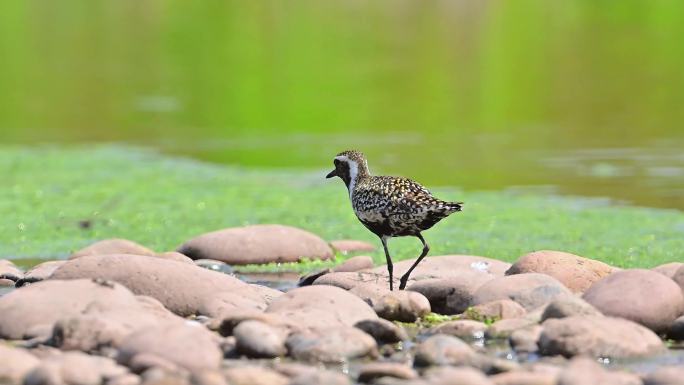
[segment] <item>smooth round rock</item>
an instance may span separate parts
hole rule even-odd
[[[667,334],[668,338],[676,340],[684,340],[684,315],[675,320],[670,326]]]
[[[676,318],[684,313],[684,296],[681,289],[672,280],[661,274],[650,270],[636,269],[618,271],[598,282],[585,292],[583,299],[607,316],[620,317],[639,323],[657,332],[665,332]]]
[[[623,358],[644,356],[664,351],[664,345],[660,338],[650,330],[634,322],[620,318],[596,316],[572,316],[558,319],[548,319],[542,324],[543,330],[539,340],[540,352],[545,355],[553,355],[558,354],[568,357],[579,355],[588,355],[597,357]]]
[[[286,385],[289,383],[289,379],[281,374],[268,368],[257,366],[245,366],[243,367],[234,367],[224,370],[225,377],[230,385]]]
[[[643,385],[680,385],[684,384],[684,366],[666,366],[657,368],[652,372],[646,375],[643,380]]]
[[[305,331],[292,333],[287,339],[286,344],[289,352],[292,357],[298,360],[310,362],[341,363],[346,360],[358,358],[376,354],[377,346],[375,340],[371,336],[356,328],[352,327],[337,326],[328,328],[312,329]]]
[[[480,321],[491,320],[500,320],[523,317],[528,312],[521,305],[514,301],[507,299],[496,300],[470,307],[464,314],[469,319]]]
[[[625,372],[607,370],[598,363],[594,359],[586,357],[579,357],[572,359],[560,374],[558,380],[558,385],[581,385],[590,384],[613,385],[642,385],[641,379],[637,375]]]
[[[538,351],[538,342],[543,328],[538,325],[532,325],[527,327],[515,330],[511,334],[509,338],[509,343],[516,353],[532,353]]]
[[[50,278],[54,271],[55,271],[67,262],[63,261],[47,261],[39,264],[30,269],[25,273],[23,277],[16,282],[16,287],[21,287],[28,284],[44,280]]]
[[[470,320],[455,320],[442,323],[429,329],[429,333],[451,335],[463,339],[468,340],[484,338],[485,332],[487,330],[488,326],[482,322]]]
[[[556,385],[556,378],[554,375],[546,373],[528,372],[529,371],[516,370],[489,376],[494,385]]]
[[[30,353],[28,350],[20,348],[14,348],[0,343],[0,383],[4,383],[5,380],[10,384],[20,384],[26,375],[39,364],[40,360]]]
[[[378,344],[391,343],[395,343],[408,340],[408,336],[405,330],[401,327],[394,323],[384,319],[379,318],[377,319],[370,319],[357,322],[354,326],[370,335],[376,340]]]
[[[238,352],[254,358],[273,358],[285,355],[287,352],[285,345],[286,331],[275,328],[265,323],[255,320],[249,320],[241,323],[234,329],[233,333],[237,343],[236,347]]]
[[[476,291],[473,300],[473,305],[478,305],[497,300],[508,299],[515,301],[528,311],[542,306],[559,297],[573,295],[570,291],[553,277],[544,274],[534,273],[524,273],[495,278],[487,282]]]
[[[386,294],[380,298],[380,300],[373,304],[373,308],[379,317],[390,321],[413,322],[431,312],[429,301],[419,292],[403,291],[393,291]]]
[[[474,359],[476,354],[470,346],[459,338],[446,335],[438,334],[428,338],[419,345],[416,351],[414,359],[414,366],[419,367],[423,367],[441,365],[469,365]]]
[[[511,264],[495,259],[477,256],[461,255],[446,255],[442,256],[431,256],[424,259],[415,269],[411,275],[411,280],[416,281],[433,278],[457,278],[466,272],[472,272],[487,273],[496,276],[503,276],[506,270],[510,268]],[[417,258],[394,262],[394,274],[399,275],[408,270],[415,262]],[[368,271],[388,277],[386,264]]]
[[[585,301],[580,298],[572,296],[567,297],[563,297],[552,301],[545,307],[541,317],[542,322],[543,321],[550,318],[562,318],[572,316],[579,316],[583,315],[598,316],[602,315],[601,312]]]
[[[193,259],[211,259],[223,261],[232,265],[261,264],[276,262],[299,262],[302,258],[327,260],[332,258],[334,254],[331,248],[323,239],[312,233],[295,227],[279,225],[252,225],[243,227],[229,228],[204,234],[187,241],[178,248],[179,252]]]
[[[434,312],[441,314],[459,314],[463,312],[470,306],[473,301],[474,293],[485,283],[493,279],[493,275],[476,271],[465,271],[457,277],[420,280],[409,286],[406,290],[420,292],[428,299]]]
[[[673,262],[660,265],[651,269],[653,271],[655,271],[664,275],[671,279],[673,279],[678,270],[684,265],[684,263],[680,262]]]
[[[438,366],[427,369],[424,373],[424,377],[432,385],[493,385],[493,382],[479,370],[469,367],[460,367]]]
[[[70,256],[69,259],[73,259],[89,255],[123,254],[143,255],[148,256],[154,256],[156,253],[152,250],[132,241],[124,239],[106,239],[94,243],[82,249],[77,251]]]
[[[587,289],[595,282],[613,273],[614,268],[602,262],[559,251],[543,250],[527,254],[519,258],[506,273],[508,275],[527,273],[539,273],[548,275],[555,278],[566,287],[575,293],[582,293]]]
[[[364,383],[370,383],[379,378],[384,377],[390,377],[400,379],[405,379],[409,380],[418,378],[418,373],[412,368],[404,364],[392,362],[374,362],[361,365],[359,372],[358,381]]]
[[[678,284],[683,292],[684,292],[684,266],[682,266],[677,270],[672,278],[672,280]]]
[[[12,286],[17,281],[24,277],[24,273],[10,260],[0,259],[0,279],[12,280]]]
[[[333,249],[343,254],[347,254],[351,252],[369,252],[375,250],[375,245],[364,241],[354,240],[334,240],[329,243]]]
[[[374,266],[373,259],[369,256],[360,255],[348,259],[341,264],[332,269],[333,272],[354,272],[366,269],[370,269]]]
[[[289,384],[290,385],[351,385],[351,382],[345,374],[338,372],[334,372],[330,370],[314,370],[294,377]]]
[[[87,355],[81,352],[71,351],[62,354],[49,356],[44,359],[34,368],[28,373],[23,382],[24,385],[52,385],[56,384],[77,385],[99,385],[110,381],[115,382],[117,378],[126,377],[130,375],[129,371],[124,367],[117,365],[112,359],[104,357]]]

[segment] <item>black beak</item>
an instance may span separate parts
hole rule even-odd
[[[332,171],[328,174],[327,174],[326,178],[331,178],[337,176],[338,176],[337,171],[337,169],[335,169]]]

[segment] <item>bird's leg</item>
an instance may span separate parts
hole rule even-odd
[[[423,245],[423,249],[421,254],[414,263],[402,277],[401,276],[399,290],[404,290],[408,280],[411,273],[421,261],[429,252],[429,247],[428,245],[420,233],[419,232],[416,236],[419,238]]]
[[[389,281],[390,291],[394,290],[393,289],[393,265],[391,257],[388,250],[387,241],[387,237],[382,236],[381,239],[383,246],[386,258],[387,264],[387,268],[389,276]]]

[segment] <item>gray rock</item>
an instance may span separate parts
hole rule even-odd
[[[130,374],[126,368],[117,365],[112,359],[98,356],[90,356],[80,352],[65,352],[65,353],[49,357],[43,360],[27,374],[24,380],[24,385],[98,385],[109,382]]]
[[[656,369],[652,372],[645,376],[643,380],[643,385],[682,385],[684,382],[684,367],[680,366],[667,366],[665,367],[660,367]]]
[[[268,368],[256,366],[244,366],[242,367],[234,367],[224,370],[224,374],[230,385],[286,385],[289,383],[289,379],[281,374]]]
[[[525,316],[527,312],[523,307],[516,302],[508,299],[504,299],[502,300],[496,300],[470,307],[464,314],[469,319],[480,321],[491,320],[501,320],[515,318],[519,318]]]
[[[0,343],[0,383],[17,384],[21,384],[25,376],[41,362],[26,349],[17,348],[13,348]]]
[[[558,379],[558,385],[579,385],[590,384],[613,385],[641,385],[642,383],[639,377],[634,374],[623,372],[615,372],[607,370],[591,358],[585,357],[577,357],[570,361],[569,365],[562,371]]]
[[[275,262],[298,262],[303,258],[328,260],[333,257],[334,253],[328,244],[319,237],[307,231],[289,226],[277,225],[252,225],[243,227],[230,228],[203,234],[186,242],[178,248],[179,252],[194,259],[211,259],[220,260],[232,265],[261,264]]]
[[[482,285],[476,292],[473,299],[473,305],[478,305],[497,300],[508,299],[512,300],[518,303],[528,311],[540,307],[557,298],[564,296],[571,296],[572,294],[569,290],[554,278],[545,274],[531,273],[524,273],[495,278]]]
[[[407,340],[409,338],[405,330],[401,327],[392,322],[382,319],[370,319],[357,322],[354,326],[360,329],[374,338],[378,344],[395,343]]]
[[[289,385],[351,385],[351,382],[347,376],[341,373],[328,370],[313,370],[313,371],[296,376],[292,379]]]
[[[289,336],[286,342],[290,355],[298,360],[313,362],[338,363],[350,359],[363,357],[377,354],[377,346],[375,340],[371,336],[356,328],[352,327],[337,326],[333,327],[317,329],[311,329],[304,331],[294,333]]]
[[[255,320],[241,322],[234,330],[234,335],[236,339],[236,347],[238,352],[254,358],[273,358],[285,355],[287,352],[285,345],[285,340],[287,336],[287,331],[279,329],[262,322]]]
[[[594,316],[573,316],[559,319],[548,319],[542,324],[543,328],[539,343],[541,353],[547,355],[560,354],[567,357],[579,355],[586,355],[615,358],[634,357],[643,356],[663,351],[665,347],[659,337],[650,330],[638,324],[628,320],[619,318]]]
[[[538,342],[543,328],[538,325],[533,325],[531,326],[516,330],[512,332],[509,338],[509,342],[512,348],[518,353],[531,353],[539,351]]]
[[[458,277],[428,279],[420,280],[409,286],[407,290],[419,292],[425,296],[429,301],[433,311],[442,314],[459,314],[465,311],[472,303],[474,294],[483,284],[494,278],[494,276],[490,274],[477,271],[465,271]]]
[[[456,337],[438,334],[428,338],[419,345],[416,351],[414,361],[414,366],[419,367],[423,367],[441,365],[453,365],[460,366],[472,364],[476,358],[476,354],[468,344]]]
[[[118,282],[130,289],[134,294],[150,296],[157,299],[167,308],[177,314],[183,316],[202,314],[200,310],[205,302],[214,300],[220,292],[229,292],[238,294],[245,299],[259,303],[264,309],[275,291],[271,289],[260,290],[233,277],[185,263],[144,256],[121,254],[109,254],[97,256],[84,256],[67,262],[53,273],[51,279],[100,278]]]
[[[335,286],[346,290],[350,290],[360,285],[372,284],[384,288],[389,289],[388,282],[388,275],[365,271],[359,271],[357,272],[332,272],[321,276],[312,283],[315,285],[322,285]]]
[[[68,259],[73,259],[89,255],[123,254],[128,254],[150,256],[155,256],[155,252],[135,242],[124,239],[106,239],[94,243],[72,254]]]
[[[562,318],[572,316],[579,316],[583,315],[598,316],[602,315],[600,311],[599,311],[590,304],[578,297],[572,296],[564,297],[551,301],[544,309],[541,319],[543,321],[552,318]]]
[[[151,357],[158,357],[161,361],[165,361],[193,372],[218,369],[222,359],[222,351],[219,345],[219,338],[204,327],[196,323],[189,323],[180,325],[163,325],[159,327],[151,327],[140,330],[128,336],[121,344],[118,359],[120,363],[134,367],[136,356]]]
[[[657,332],[665,332],[676,318],[684,313],[684,296],[681,289],[672,280],[661,274],[650,270],[631,269],[617,272],[603,279],[595,284],[585,292],[583,299],[607,316],[620,317],[639,323]]]
[[[537,324],[537,322],[529,317],[523,317],[519,318],[514,318],[506,319],[498,321],[493,324],[486,330],[485,334],[487,338],[507,338],[511,336],[515,331],[526,328],[531,327]]]
[[[487,331],[488,326],[482,322],[470,320],[455,320],[442,323],[429,329],[429,333],[451,335],[466,340],[480,339],[484,337],[486,329]]]
[[[359,369],[358,381],[364,383],[371,383],[375,380],[382,377],[389,377],[401,379],[414,379],[418,378],[418,373],[412,368],[404,364],[392,362],[375,362],[371,363],[363,364]]]
[[[414,322],[418,319],[430,313],[430,302],[419,292],[403,291],[394,291],[386,294],[380,298],[380,300],[373,304],[373,308],[380,317],[391,321]]]

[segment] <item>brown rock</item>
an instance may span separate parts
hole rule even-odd
[[[269,313],[277,314],[291,324],[300,328],[317,327],[352,326],[361,320],[378,318],[376,314],[369,305],[357,297],[339,288],[331,286],[309,286],[295,289],[273,300],[265,311]]]
[[[286,355],[287,351],[285,345],[285,341],[287,334],[286,330],[277,328],[256,320],[249,320],[241,323],[235,328],[233,333],[237,343],[236,347],[238,352],[254,358],[273,358]]]
[[[467,340],[484,338],[485,331],[489,327],[482,322],[470,320],[455,320],[446,322],[445,322],[429,329],[429,333],[438,334],[442,334],[454,336]]]
[[[385,294],[378,302],[373,304],[373,308],[380,317],[391,321],[412,322],[430,313],[430,302],[419,292],[403,291],[395,291]]]
[[[195,324],[178,324],[155,326],[142,329],[130,335],[122,342],[119,352],[118,361],[123,364],[133,366],[137,356],[156,357],[193,372],[218,369],[222,359],[222,352],[219,346],[219,338],[201,325]]]
[[[168,251],[170,252],[165,252],[154,255],[155,257],[163,259],[171,260],[179,262],[194,264],[196,263],[193,260],[186,256],[178,252],[174,251]]]
[[[13,281],[13,283],[17,281],[22,278],[23,278],[24,274],[12,261],[1,259],[0,262],[0,279],[7,279]]]
[[[616,358],[644,356],[662,351],[665,347],[659,337],[647,328],[628,320],[619,318],[595,316],[573,316],[559,319],[548,319],[542,324],[543,328],[539,343],[541,353],[547,355],[560,354],[567,357],[579,355],[585,355]]]
[[[10,288],[15,286],[15,281],[9,279],[1,278],[0,279],[0,288],[6,287],[10,287]]]
[[[0,383],[17,384],[21,384],[25,376],[41,362],[27,350],[19,348],[13,348],[0,343]]]
[[[465,271],[457,277],[430,279],[426,279],[418,281],[408,287],[408,290],[418,292],[424,295],[429,301],[434,311],[440,314],[459,314],[463,312],[471,305],[475,292],[485,283],[493,279],[493,275],[476,271]]]
[[[139,244],[129,240],[123,239],[106,239],[94,243],[76,252],[69,257],[69,259],[75,259],[83,256],[94,255],[119,254],[128,254],[150,256],[154,256],[155,252]]]
[[[374,251],[376,247],[372,244],[364,241],[354,240],[335,240],[330,242],[331,247],[335,250],[343,254],[346,254],[351,252],[355,252]]]
[[[400,341],[408,340],[408,336],[405,330],[401,327],[394,323],[383,319],[380,318],[376,319],[370,319],[357,322],[354,326],[372,336],[378,344],[402,342]]]
[[[314,370],[307,373],[304,373],[293,378],[289,385],[351,385],[351,382],[347,376],[342,373],[330,371],[331,370]]]
[[[530,253],[523,256],[505,273],[508,275],[527,273],[542,273],[553,277],[575,293],[582,293],[587,289],[595,282],[611,274],[614,270],[612,267],[602,262],[559,251],[542,250]]]
[[[371,383],[375,380],[382,377],[389,377],[401,379],[414,379],[418,378],[417,372],[412,368],[404,364],[391,362],[375,362],[364,364],[360,367],[358,381],[364,383]]]
[[[605,369],[593,359],[586,357],[578,357],[571,360],[569,364],[561,373],[558,380],[558,385],[579,385],[590,384],[613,385],[641,385],[642,383],[639,377],[633,374],[622,372],[613,372]]]
[[[673,281],[677,283],[680,287],[683,292],[684,290],[684,265],[677,270],[672,278]]]
[[[497,300],[488,302],[474,306],[468,309],[464,315],[470,319],[481,321],[490,320],[500,320],[523,317],[526,313],[526,310],[516,302],[508,299],[504,299],[502,300]]]
[[[49,336],[56,322],[61,320],[80,316],[90,312],[95,313],[115,309],[133,309],[144,310],[146,305],[140,303],[145,299],[139,299],[124,287],[118,284],[104,281],[80,280],[65,281],[49,280],[33,284],[0,297],[0,337],[11,339],[17,339]]]
[[[286,385],[290,382],[288,378],[268,368],[256,366],[246,366],[242,367],[235,367],[224,370],[225,377],[230,385]]]
[[[391,292],[386,284],[364,283],[366,284],[360,284],[349,289],[349,293],[353,294],[360,298],[367,303],[373,308],[376,304],[380,302],[383,297]]]
[[[684,313],[684,296],[678,286],[670,279],[661,274],[649,270],[631,269],[617,272],[598,282],[585,292],[583,299],[607,316],[621,317],[641,324],[657,332],[666,331],[675,319]]]
[[[211,259],[220,260],[232,265],[259,264],[274,262],[298,262],[303,258],[327,260],[333,257],[333,252],[326,242],[319,237],[307,231],[289,226],[277,225],[253,225],[249,226],[225,229],[204,234],[190,240],[179,247],[178,251],[194,259]]]
[[[532,353],[538,351],[538,342],[543,328],[538,325],[534,325],[515,330],[512,332],[509,338],[509,342],[514,351],[518,353]]]
[[[522,371],[511,371],[508,372],[497,374],[490,377],[490,380],[496,385],[556,385],[556,376],[546,373],[542,373]]]
[[[536,321],[528,317],[523,317],[519,318],[514,318],[502,320],[496,322],[489,327],[485,333],[487,338],[507,338],[511,336],[516,330],[527,328],[536,325]]]
[[[684,367],[680,366],[667,366],[665,367],[660,367],[655,370],[644,377],[643,385],[682,385],[684,382]]]
[[[122,254],[111,254],[98,256],[85,256],[69,261],[52,274],[53,279],[99,278],[119,282],[136,294],[149,296],[155,298],[171,311],[182,316],[198,314],[206,301],[211,301],[221,292],[239,293],[244,299],[261,303],[264,309],[270,299],[263,290],[257,290],[255,286],[249,285],[233,277],[185,263],[143,256]],[[275,292],[268,288],[268,293]]]
[[[652,270],[662,274],[666,276],[671,279],[673,279],[677,271],[683,266],[684,266],[684,263],[680,262],[670,262],[672,263],[667,263],[656,267],[651,269]]]
[[[289,336],[286,342],[288,350],[291,356],[298,360],[313,362],[340,363],[346,360],[363,357],[376,354],[377,345],[373,337],[354,327],[336,326],[337,327],[320,328],[316,328],[294,333]]]
[[[20,287],[24,285],[40,281],[47,279],[51,276],[53,272],[67,262],[65,261],[49,261],[38,264],[34,267],[30,269],[24,274],[23,278],[19,279],[16,283],[16,287]]]
[[[551,301],[544,309],[541,319],[543,321],[550,318],[562,318],[572,316],[588,315],[593,316],[598,316],[602,315],[601,312],[585,301],[580,298],[572,296],[564,297]]]
[[[354,272],[365,269],[369,269],[373,267],[373,261],[370,256],[366,256],[360,255],[348,259],[341,264],[332,269],[333,272]]]
[[[66,353],[49,357],[43,360],[28,373],[24,381],[24,385],[51,385],[55,384],[74,385],[98,385],[112,381],[113,382],[118,378],[127,376],[131,373],[125,368],[117,365],[112,359],[98,356],[92,356],[79,352],[66,352]]]
[[[476,358],[476,354],[470,346],[460,339],[452,336],[437,334],[428,338],[419,345],[416,351],[414,361],[414,366],[419,367],[446,365],[454,365],[458,366],[471,364]]]
[[[208,316],[213,318],[222,319],[236,313],[243,313],[249,311],[263,311],[265,307],[265,301],[257,299],[244,297],[240,291],[232,292],[225,291],[225,292],[216,293],[213,297],[209,297],[199,304],[197,311],[200,314]]]
[[[323,275],[316,279],[313,284],[316,285],[322,285],[335,286],[347,290],[352,289],[360,285],[374,285],[380,287],[385,287],[389,289],[387,276],[382,274],[360,271],[358,272],[334,272]]]
[[[424,373],[424,377],[428,380],[430,384],[437,385],[494,385],[483,373],[476,369],[469,367],[459,367],[439,366],[437,367],[430,368]]]
[[[433,278],[457,278],[462,275],[464,271],[471,272],[489,273],[495,276],[503,276],[505,272],[511,265],[505,262],[498,260],[484,257],[463,255],[446,255],[444,256],[431,256],[424,259],[416,268],[411,275],[412,280],[419,280]],[[394,264],[394,275],[401,275],[405,271],[414,263],[416,259],[409,259],[400,261]],[[387,273],[386,264],[375,268],[369,271],[387,277]]]
[[[523,273],[496,278],[487,282],[476,291],[473,300],[473,305],[478,305],[497,300],[505,299],[509,299],[518,303],[528,311],[539,307],[559,297],[572,295],[568,289],[555,279],[545,274],[531,273]]]

